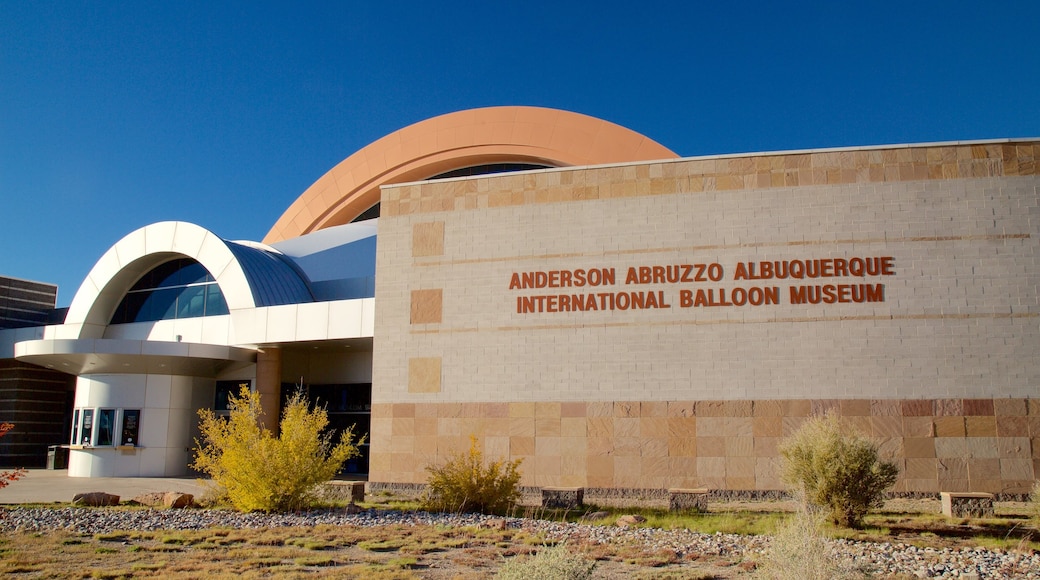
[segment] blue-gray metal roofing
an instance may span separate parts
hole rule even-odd
[[[241,266],[251,289],[254,301],[257,307],[313,302],[314,300],[307,281],[304,277],[289,261],[279,254],[262,249],[232,242],[225,242]]]

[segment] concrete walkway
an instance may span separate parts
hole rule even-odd
[[[197,479],[188,477],[182,478],[87,478],[69,477],[67,470],[30,469],[25,477],[0,490],[0,504],[71,502],[75,494],[98,491],[118,495],[123,502],[143,493],[174,491],[193,494],[198,497],[205,492],[205,486]]]

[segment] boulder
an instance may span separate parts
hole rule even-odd
[[[130,500],[130,503],[153,507],[158,507],[162,505],[164,493],[162,492],[149,492],[147,493],[139,494]]]
[[[635,525],[646,522],[646,518],[639,515],[632,514],[619,517],[616,522],[617,526],[626,528]]]
[[[119,504],[121,496],[100,492],[77,493],[72,500],[74,505],[93,507],[114,506]]]
[[[162,503],[166,508],[175,509],[182,509],[192,507],[194,504],[194,498],[192,494],[177,492],[166,492],[163,496]]]

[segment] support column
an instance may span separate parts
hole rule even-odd
[[[280,413],[281,377],[282,359],[281,347],[273,346],[260,349],[257,354],[256,373],[256,389],[261,398],[261,406],[264,416],[261,420],[261,426],[266,428],[278,436]]]

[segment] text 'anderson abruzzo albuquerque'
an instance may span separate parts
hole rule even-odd
[[[568,269],[511,273],[509,290],[539,290],[543,292],[516,296],[517,314],[653,309],[715,307],[766,306],[780,304],[784,297],[790,305],[806,305],[884,302],[885,284],[865,279],[895,275],[894,257],[852,257],[792,260],[737,262],[730,277],[720,263],[702,263],[634,266],[620,269],[612,267]],[[749,281],[778,281],[791,281],[782,293],[781,286],[763,283],[748,286]],[[636,287],[671,285],[678,288],[643,290]],[[725,279],[744,283],[733,287],[721,286]]]

